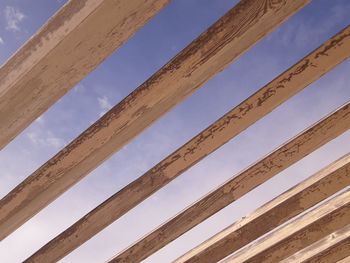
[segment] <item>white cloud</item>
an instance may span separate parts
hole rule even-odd
[[[7,238],[2,241],[0,247],[1,262],[21,262],[55,236],[60,233],[108,197],[141,175],[159,161],[242,100],[251,95],[252,90],[266,83],[254,73],[261,71],[261,63],[249,63],[251,56],[243,56],[241,64],[237,64],[238,68],[232,67],[220,74],[217,82],[213,81],[141,134],[129,144],[127,150],[119,152],[29,221]],[[105,261],[117,252],[123,250],[135,241],[236,174],[315,121],[340,105],[350,98],[350,90],[347,85],[350,80],[350,61],[346,61],[303,92],[287,102],[222,147],[119,219],[114,223],[64,258],[61,262],[94,262]],[[93,118],[103,110],[107,110],[120,98],[117,89],[112,89],[113,85],[122,87],[124,82],[105,82],[103,87],[93,86],[104,80],[102,75],[88,82],[84,94],[66,97],[51,110],[46,112],[44,119],[39,118],[31,127],[0,152],[0,171],[1,177],[0,192],[3,196],[57,152],[60,139],[68,141],[70,137],[83,131],[89,123],[77,121],[83,118]],[[255,208],[350,150],[350,133],[348,132],[309,156],[228,207],[156,253],[144,262],[170,262],[188,250],[241,217],[252,212]],[[289,67],[288,63],[283,63],[283,53],[277,53],[276,59],[271,57],[264,67],[263,72],[276,71],[273,67]],[[290,35],[285,38],[285,50],[295,48],[293,33],[304,34],[303,26],[309,24],[305,23],[297,27],[290,27]],[[266,58],[266,54],[257,47],[254,57],[258,62]],[[319,35],[312,33],[304,44],[315,43],[315,47],[321,43],[311,39]],[[133,75],[145,75],[143,67],[134,67]],[[324,21],[330,23],[335,21],[318,15],[320,24]],[[244,78],[247,64],[251,77]],[[270,40],[278,44],[282,41],[276,37]],[[83,111],[86,105],[82,103],[88,104],[88,112]],[[334,12],[340,17],[340,9]],[[69,104],[68,98],[77,104]],[[122,90],[121,95],[130,90]],[[82,91],[83,85],[76,89]],[[15,246],[20,248],[13,252]],[[114,94],[109,97],[103,94]],[[85,100],[78,98],[83,95]],[[164,39],[169,36],[161,35]]]
[[[52,130],[47,127],[45,120],[43,116],[41,116],[36,119],[34,123],[35,123],[34,127],[26,134],[28,138],[31,143],[32,144],[39,147],[46,147],[56,149],[54,150],[59,149],[65,146],[66,142],[65,140],[57,136]]]
[[[6,29],[13,32],[20,31],[19,23],[26,17],[23,13],[16,8],[11,6],[6,6],[4,13],[6,21]]]
[[[31,132],[27,134],[28,137],[33,144],[37,144],[38,142],[38,134],[34,132]]]
[[[57,148],[61,148],[63,147],[65,143],[61,138],[56,137],[52,136],[54,137],[50,137],[46,138],[46,144],[49,146],[54,146],[52,147],[59,149]]]
[[[104,115],[108,110],[112,108],[112,106],[107,97],[105,96],[101,97],[98,97],[98,101],[99,105],[102,110],[102,113],[101,111],[100,116]]]
[[[4,40],[0,37],[0,44],[4,44]]]
[[[64,140],[56,136],[50,131],[35,131],[27,133],[27,135],[32,144],[39,146],[50,147],[57,149],[61,148],[66,144]]]
[[[293,45],[297,47],[301,47],[316,46],[320,44],[322,39],[325,37],[327,32],[332,33],[335,29],[339,30],[339,23],[346,20],[348,16],[348,11],[350,7],[349,3],[334,5],[329,11],[329,18],[316,22],[318,18],[314,18],[307,20],[305,19],[295,20],[277,29],[276,32],[278,32],[277,36],[273,35],[274,34],[268,36],[267,38],[270,42],[273,36],[277,37],[274,41],[278,40],[282,45],[287,46]],[[314,27],[316,23],[318,26]]]
[[[80,83],[76,85],[73,89],[76,93],[77,92],[85,91],[85,86],[82,84]]]

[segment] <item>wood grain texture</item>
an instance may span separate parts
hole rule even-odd
[[[80,220],[49,243],[46,247],[53,249],[57,246],[76,246],[82,242],[90,238],[101,230],[145,199],[153,192],[157,190],[178,176],[184,171],[211,152],[270,111],[275,107],[303,88],[312,81],[322,75],[328,70],[350,55],[350,28],[346,28],[303,59],[281,75],[224,116],[189,142],[173,153],[143,176],[117,193]]]
[[[280,147],[270,154],[245,170],[186,209],[118,255],[114,258],[109,262],[138,262],[146,258],[183,234],[209,217],[266,181],[326,143],[338,136],[350,128],[350,102],[335,112],[314,125],[285,144]]]
[[[350,255],[350,221],[348,225],[341,229],[314,243],[291,256],[281,261],[280,263],[292,263],[296,262],[301,263],[333,263],[342,260]]]
[[[217,262],[258,238],[322,201],[350,185],[350,154],[347,155],[333,163],[324,169],[289,190],[258,209],[250,215],[236,222],[195,248],[176,260],[176,263],[184,262],[188,263],[199,262],[204,263]]]
[[[32,38],[9,59],[0,69],[0,150],[5,146],[38,117],[96,67],[117,48],[121,46],[127,40],[152,17],[160,11],[170,0],[71,0],[66,3]]]
[[[182,51],[173,59],[139,87],[55,156],[36,171],[19,185],[0,201],[0,240],[5,237],[17,228],[104,161],[158,118],[196,90],[205,82],[221,70],[265,35],[306,4],[310,0],[243,0]],[[65,247],[62,251],[56,248],[54,254],[60,257],[68,252],[71,248]]]
[[[336,196],[329,201],[310,211],[304,215],[296,219],[279,229],[271,233],[259,240],[244,248],[223,261],[223,263],[235,262],[254,263],[272,263],[279,262],[298,251],[305,248],[315,242],[340,229],[349,224],[350,220],[350,190],[348,190],[343,193]]]

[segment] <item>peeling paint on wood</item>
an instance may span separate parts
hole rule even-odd
[[[272,263],[279,262],[298,251],[305,248],[315,242],[340,229],[349,224],[350,220],[350,190],[348,190],[343,193],[338,195],[327,202],[314,209],[302,216],[297,218],[280,229],[274,231],[261,239],[244,248],[223,261],[223,263],[235,262],[256,263]]]
[[[179,263],[185,262],[192,263],[196,262],[205,263],[217,262],[258,238],[322,201],[350,185],[350,154],[347,154],[324,169],[312,176],[302,182],[258,209],[250,215],[236,222],[179,258],[174,262]],[[292,260],[291,262],[297,262]]]
[[[4,147],[31,123],[67,92],[100,64],[107,57],[127,40],[151,18],[161,10],[170,0],[74,0],[68,2],[21,48],[0,68],[0,150]]]
[[[344,259],[350,255],[350,221],[349,225],[312,244],[308,247],[299,251],[293,255],[280,262],[281,263],[292,263],[296,262],[301,263],[325,263],[338,262]],[[350,261],[346,261],[349,263]]]
[[[315,150],[338,136],[350,128],[350,102],[335,112],[314,125],[273,152],[245,170],[186,209],[181,212],[176,216],[118,255],[111,262],[138,262],[146,258],[206,219],[241,197],[277,174],[303,158]]]
[[[350,55],[350,26],[332,38],[257,92],[232,110],[194,138],[169,156],[141,177],[121,190],[92,211],[45,246],[41,251],[43,255],[57,246],[75,247],[87,240],[127,212],[187,169],[225,143],[240,132],[268,113],[280,104],[304,88],[313,81],[338,64]],[[318,56],[321,51],[326,55]],[[332,45],[329,43],[337,43]]]
[[[107,113],[99,120],[89,128],[19,185],[0,201],[0,239],[4,238],[42,209],[70,187],[81,179],[162,115],[197,89],[205,82],[212,77],[273,29],[279,25],[291,15],[307,4],[310,0],[242,0],[242,1],[148,80]],[[61,249],[55,248],[52,256],[45,258],[44,262],[54,261],[72,251],[68,246]],[[86,240],[79,240],[78,242],[74,241],[74,248]],[[154,183],[160,180],[154,178]],[[101,223],[95,226],[101,228]]]

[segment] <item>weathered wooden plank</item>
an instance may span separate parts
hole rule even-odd
[[[327,167],[304,181],[258,209],[250,215],[236,222],[176,260],[175,263],[186,262],[186,263],[199,262],[203,263],[210,262],[217,262],[258,238],[303,212],[334,194],[344,188],[350,185],[350,154],[347,155],[331,164]]]
[[[286,258],[296,252],[306,247],[332,233],[348,225],[350,221],[350,190],[348,190],[341,194],[340,194],[316,208],[289,223],[285,226],[269,234],[265,237],[244,248],[223,261],[226,263],[230,262],[261,263],[261,262],[268,263],[274,263]]]
[[[160,11],[170,0],[72,0],[67,2],[43,27],[0,68],[0,150],[4,147],[25,128],[82,79],[99,65],[102,61],[127,40],[152,17]]]
[[[115,257],[109,262],[138,262],[152,254],[206,219],[261,184],[312,152],[318,148],[344,132],[350,128],[350,102],[335,112],[314,125],[299,135],[280,147],[270,154],[231,179],[220,187],[201,199],[155,230]],[[87,221],[94,216],[93,212],[86,216],[83,220]],[[74,225],[70,230],[74,231]],[[109,204],[107,200],[106,204]]]
[[[55,241],[51,241],[49,246],[53,249],[60,243],[60,246],[76,246],[91,237],[145,199],[152,193],[160,188],[175,178],[198,161],[216,149],[287,99],[302,89],[308,84],[319,77],[344,59],[350,55],[350,26],[335,36],[280,76],[253,95],[179,149],[170,155],[164,160],[130,185],[121,190],[66,231],[61,234]],[[158,178],[154,181],[152,178]]]
[[[349,263],[350,261],[350,256],[348,257],[347,257],[341,260],[337,261],[337,263]]]
[[[50,160],[19,185],[0,201],[0,240],[5,237],[73,185],[163,114],[196,90],[206,81],[226,66],[279,24],[305,5],[310,0],[243,0],[233,8],[179,54],[132,93]],[[62,255],[69,252],[66,248],[61,251],[55,248],[55,255]]]
[[[292,263],[296,262],[301,263],[331,263],[336,262],[350,256],[350,221],[349,225],[312,244],[308,247],[281,261],[280,263]]]

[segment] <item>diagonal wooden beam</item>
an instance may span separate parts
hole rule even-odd
[[[327,167],[281,195],[258,209],[250,215],[238,221],[225,229],[176,260],[176,263],[184,262],[189,263],[199,262],[203,263],[210,262],[217,262],[263,235],[322,201],[350,185],[350,154],[348,154]]]
[[[349,56],[350,52],[350,26],[332,38],[278,77],[225,115],[186,144],[170,155],[141,177],[118,192],[49,243],[41,250],[41,254],[48,254],[58,246],[63,247],[75,247],[87,240],[144,200],[150,195],[178,176],[197,162],[216,149],[260,118],[267,114],[281,103],[289,98]]]
[[[196,90],[205,82],[212,77],[273,29],[279,25],[286,19],[309,2],[308,0],[250,0],[242,0],[219,20],[149,79],[117,105],[66,147],[21,183],[0,201],[0,240],[7,236],[74,184],[76,183],[162,115]]]
[[[337,261],[337,263],[349,263],[350,261],[350,256],[347,257],[341,260]]]
[[[9,59],[0,69],[0,150],[4,147],[31,123],[68,91],[94,69],[117,48],[126,41],[151,18],[161,10],[170,0],[88,0],[71,0],[66,3],[32,38]]]
[[[223,261],[226,263],[230,262],[261,263],[261,262],[268,263],[280,262],[281,260],[306,247],[332,233],[348,225],[350,221],[350,190],[348,190],[341,194],[340,194],[304,215],[294,220],[285,226],[271,233],[265,237],[255,242],[239,251],[235,254]]]
[[[350,256],[350,221],[349,225],[312,244],[308,247],[299,251],[293,255],[281,261],[280,263],[292,263],[296,262],[301,263],[331,263],[336,262]]]
[[[350,102],[300,134],[236,176],[195,203],[158,228],[112,259],[108,262],[138,262],[146,258],[183,234],[223,208],[230,204],[269,179],[331,140],[338,136],[350,128]],[[86,218],[89,219],[89,213]]]

